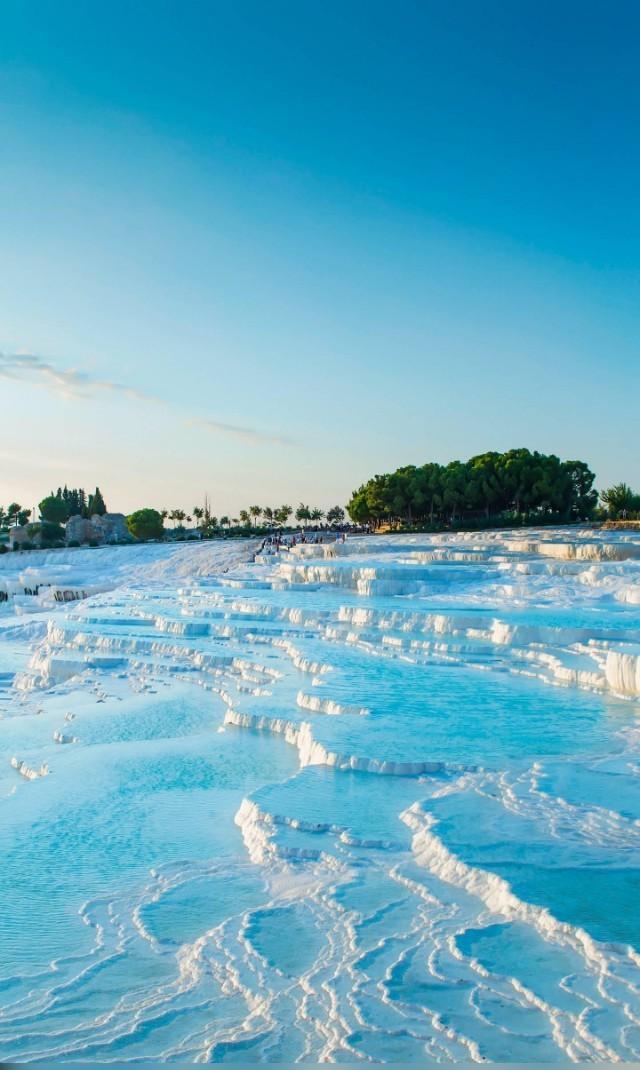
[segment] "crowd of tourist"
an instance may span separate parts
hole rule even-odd
[[[275,554],[284,550],[287,551],[300,544],[319,544],[346,541],[346,531],[316,531],[310,532],[302,530],[298,532],[286,533],[276,532],[264,538],[259,551],[260,554]]]

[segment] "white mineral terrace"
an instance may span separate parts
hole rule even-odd
[[[362,537],[260,553],[258,540],[11,553],[0,561],[0,721],[5,757],[0,766],[0,946],[0,1061],[52,1061],[606,1062],[640,1060],[640,792],[640,533],[560,528],[465,534]]]

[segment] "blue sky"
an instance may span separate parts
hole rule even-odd
[[[640,245],[637,45],[640,11],[636,3],[511,2],[260,2],[122,3],[4,0],[0,38],[0,387],[3,404],[0,498],[33,503],[57,483],[101,485],[111,507],[195,505],[207,491],[217,512],[235,512],[245,504],[303,500],[333,505],[376,470],[522,445],[590,461],[601,485],[621,479],[640,485],[634,424],[640,386],[638,261]]]

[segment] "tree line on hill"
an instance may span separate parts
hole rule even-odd
[[[391,473],[376,475],[352,493],[347,509],[351,522],[376,529],[385,523],[394,528],[440,530],[455,527],[485,527],[578,521],[605,518],[640,519],[640,495],[621,482],[598,493],[594,488],[594,475],[585,462],[576,460],[562,461],[557,457],[517,448],[503,453],[489,452],[445,465],[434,463],[404,466]],[[213,515],[207,498],[203,507],[194,506],[189,515],[183,509],[139,509],[125,519],[132,537],[143,540],[182,537],[211,538],[227,534],[241,535],[260,534],[289,527],[293,518],[299,526],[340,527],[345,522],[345,510],[337,505],[326,511],[300,502],[295,509],[290,505],[270,506],[253,505],[239,511],[237,517]],[[28,535],[42,546],[59,546],[65,539],[64,525],[72,516],[104,516],[108,509],[98,486],[89,496],[83,489],[63,487],[48,495],[39,504],[40,522],[29,523],[32,511],[15,502],[0,508],[0,553],[5,551],[9,527],[26,526]],[[173,523],[173,532],[167,533],[164,524],[167,519]],[[184,523],[195,524],[195,530],[185,530]],[[22,548],[29,548],[32,543],[22,542]]]
[[[601,493],[604,511],[598,511],[598,493],[593,487],[595,476],[586,463],[578,460],[561,461],[558,457],[522,448],[501,453],[492,451],[475,456],[464,462],[455,460],[444,466],[433,461],[420,466],[408,465],[386,474],[376,475],[354,491],[347,507],[349,515],[354,522],[377,528],[383,524],[396,528],[425,528],[436,530],[465,526],[474,528],[515,524],[532,524],[575,521],[592,519],[603,513],[610,516],[640,514],[640,496],[634,494],[626,484],[620,484]]]
[[[161,539],[166,535],[164,523],[168,518],[173,524],[173,535],[189,534],[183,524],[194,524],[199,537],[210,538],[222,534],[246,535],[267,533],[277,527],[281,529],[289,526],[292,516],[302,527],[326,525],[332,527],[341,525],[345,519],[345,510],[337,505],[324,512],[320,507],[311,507],[301,502],[296,509],[286,503],[277,507],[253,505],[239,511],[237,517],[222,516],[218,517],[212,514],[210,507],[206,501],[204,507],[194,506],[189,515],[183,509],[140,509],[127,518],[129,529],[136,539]]]
[[[334,506],[325,513],[321,508],[313,507],[300,503],[295,510],[289,505],[285,504],[276,507],[253,505],[239,511],[237,518],[224,515],[219,518],[211,514],[209,506],[200,507],[194,506],[190,515],[181,509],[164,509],[159,512],[163,521],[170,519],[174,525],[182,525],[185,521],[189,524],[195,520],[198,528],[259,527],[286,526],[293,514],[297,522],[305,526],[311,523],[320,524],[324,521],[330,525],[340,524],[345,519],[345,510],[340,506]]]
[[[253,505],[240,510],[237,517],[213,515],[206,497],[204,507],[194,506],[190,514],[179,508],[158,510],[151,508],[137,510],[126,518],[128,530],[134,538],[142,540],[189,537],[210,538],[224,534],[244,535],[265,533],[276,528],[282,529],[288,526],[293,516],[301,526],[316,525],[338,526],[344,522],[346,510],[337,505],[324,512],[321,508],[300,503],[295,510],[291,505],[269,506]],[[36,544],[44,548],[62,545],[65,540],[64,525],[74,516],[86,518],[107,513],[107,506],[99,488],[87,495],[82,488],[69,488],[65,485],[43,498],[38,507],[40,520],[29,524],[32,511],[13,501],[6,509],[0,506],[0,535],[5,541],[10,527],[26,527],[27,538],[20,541],[20,549],[31,549]],[[173,530],[168,533],[164,526],[167,519],[173,523]],[[6,542],[0,541],[0,552],[6,552]],[[195,526],[189,530],[184,527],[184,523]]]

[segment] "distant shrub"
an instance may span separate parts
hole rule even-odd
[[[25,550],[33,550],[34,548],[34,543],[27,540],[25,540],[22,544],[22,549]]]
[[[88,546],[92,548],[96,548],[100,545],[99,540],[95,539],[89,539],[88,542]]]
[[[4,543],[0,543],[0,555],[5,554],[8,552],[8,548]]]
[[[65,534],[64,529],[54,522],[43,521],[40,526],[40,533],[42,540],[55,545],[61,544],[64,540]]]
[[[76,548],[81,546],[80,541],[76,539],[75,539],[68,541],[68,545],[69,547],[73,547]]]

